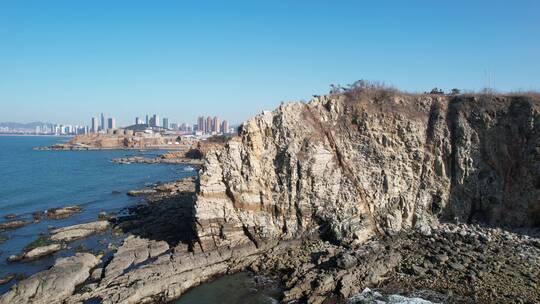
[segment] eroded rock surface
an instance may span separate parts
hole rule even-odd
[[[96,233],[106,230],[109,226],[109,221],[94,221],[96,222],[85,223],[52,230],[51,233],[50,239],[54,241],[70,241],[83,238]]]
[[[196,205],[197,229],[202,248],[208,249],[276,238],[285,239],[316,233],[329,241],[342,243],[361,242],[373,235],[384,233],[395,234],[407,229],[429,230],[440,218],[465,222],[481,222],[493,225],[536,226],[540,224],[540,162],[540,98],[536,96],[470,96],[412,95],[389,92],[353,90],[342,94],[318,97],[309,103],[285,103],[273,112],[265,112],[243,124],[239,137],[230,141],[224,148],[208,153],[200,177],[200,188]]]
[[[73,293],[77,285],[82,283],[89,277],[91,268],[97,265],[99,261],[94,255],[86,253],[77,253],[75,256],[58,259],[51,269],[38,273],[20,282],[5,294],[0,297],[0,304],[11,304],[42,303],[46,304],[59,303]]]
[[[155,258],[169,249],[168,244],[164,241],[151,241],[134,236],[130,236],[125,239],[123,244],[117,251],[114,257],[105,270],[105,280],[110,280],[122,274],[129,266],[135,266],[152,258]]]
[[[16,221],[12,221],[0,223],[0,231],[11,230],[19,228],[27,225],[30,222],[23,220],[14,220]]]

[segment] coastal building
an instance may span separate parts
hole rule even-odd
[[[163,128],[168,129],[169,127],[169,122],[168,118],[163,118],[163,125],[162,123]]]
[[[148,125],[149,125],[149,115],[146,115],[145,124]]]
[[[208,116],[206,120],[206,124],[205,129],[207,134],[212,132],[212,125],[213,121],[212,117]]]
[[[197,131],[205,133],[203,132],[207,131],[205,129],[205,120],[203,116],[201,116],[198,118],[197,125]]]
[[[221,127],[221,133],[225,134],[229,133],[229,124],[227,120],[224,120]]]
[[[99,126],[98,125],[98,118],[96,117],[92,117],[91,122],[91,132],[93,133],[97,133],[98,131]]]
[[[116,125],[115,118],[111,117],[112,118],[108,118],[108,129],[115,129],[116,127]]]
[[[102,130],[106,130],[105,119],[104,115],[102,112],[100,118],[100,129]]]
[[[220,120],[217,116],[214,116],[212,126],[212,131],[216,133],[220,133],[220,129],[221,125]]]
[[[140,117],[136,117],[135,120],[135,124],[138,125],[142,124],[142,119]]]
[[[150,126],[154,127],[158,127],[159,123],[160,119],[159,121],[159,116],[156,114],[154,114],[150,120]]]

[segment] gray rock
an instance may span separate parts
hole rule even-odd
[[[74,291],[76,286],[82,283],[88,278],[90,269],[99,263],[99,260],[93,255],[86,253],[77,253],[75,256],[58,259],[51,269],[38,273],[18,283],[9,291],[0,297],[0,304],[23,304],[27,303],[42,304],[58,303],[68,298]]]
[[[169,247],[167,243],[163,241],[154,241],[134,236],[128,236],[124,241],[123,245],[119,247],[111,262],[108,265],[105,270],[105,280],[110,280],[120,275],[129,267],[133,265],[137,265],[151,258],[155,258],[169,249]]]
[[[338,257],[336,262],[338,267],[344,269],[348,269],[353,267],[357,265],[358,261],[354,256],[348,253],[346,253]]]
[[[0,223],[0,231],[5,230],[11,230],[19,228],[29,224],[29,222],[24,220],[16,220],[14,221]]]
[[[52,230],[51,233],[51,240],[56,241],[71,241],[82,238],[86,237],[95,233],[101,232],[105,230],[109,227],[109,221],[97,221],[95,222],[85,223]]]
[[[60,244],[51,244],[49,245],[34,248],[24,253],[22,257],[23,260],[33,260],[46,256],[50,255],[60,250],[64,247]]]

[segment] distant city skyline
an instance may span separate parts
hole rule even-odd
[[[304,99],[328,92],[330,83],[345,85],[360,79],[381,81],[407,91],[420,92],[436,87],[448,90],[454,87],[464,90],[480,90],[486,85],[502,91],[517,90],[540,90],[540,17],[540,1],[384,1],[239,1],[234,3],[219,1],[198,2],[168,1],[159,3],[123,1],[0,1],[0,121],[29,122],[39,120],[75,124],[88,123],[88,115],[97,108],[117,118],[117,125],[126,125],[142,113],[166,113],[170,121],[192,121],[202,114],[218,113],[237,124],[265,110],[272,110],[282,102]]]

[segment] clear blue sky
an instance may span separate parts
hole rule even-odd
[[[436,86],[444,88],[480,89],[486,85],[485,70],[493,76],[493,86],[499,90],[540,89],[540,1],[233,1],[72,1],[46,1],[0,0],[0,121],[44,121],[88,124],[91,116],[103,112],[116,117],[120,124],[131,124],[135,116],[157,113],[173,122],[194,122],[199,114],[218,115],[235,123],[242,121],[266,109],[272,109],[282,101],[309,99],[311,95],[327,92],[330,84],[347,84],[359,79],[379,80],[408,91],[424,91]]]

